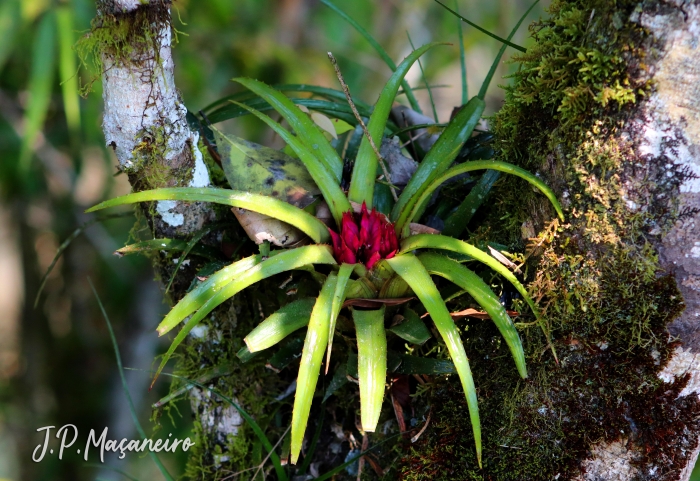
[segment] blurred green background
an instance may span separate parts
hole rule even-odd
[[[32,450],[44,440],[39,427],[75,424],[81,433],[76,445],[83,445],[91,428],[98,433],[109,426],[109,438],[137,437],[122,391],[106,325],[87,281],[91,278],[114,325],[125,365],[146,371],[152,367],[153,358],[167,347],[153,332],[166,308],[147,259],[134,257],[116,258],[112,252],[126,243],[135,220],[129,216],[93,224],[74,240],[53,269],[36,309],[33,305],[41,280],[61,244],[80,226],[93,218],[83,214],[84,209],[101,200],[130,191],[126,177],[116,175],[116,160],[105,146],[101,126],[102,98],[99,80],[88,98],[79,98],[78,89],[96,73],[81,69],[73,45],[89,29],[96,7],[90,0],[0,0],[0,280],[0,480],[60,480],[125,479],[110,468],[120,469],[142,480],[162,477],[149,458],[131,453],[122,460],[107,455],[103,466],[93,451],[88,464],[73,452],[60,461],[49,454],[39,463],[32,462]],[[189,110],[196,111],[236,89],[229,79],[245,75],[271,83],[306,83],[338,88],[326,51],[334,52],[354,96],[372,103],[391,72],[361,36],[339,16],[317,0],[179,0],[173,6],[173,23],[178,32],[175,53],[177,86]],[[434,40],[453,42],[452,46],[435,49],[422,59],[425,74],[431,86],[439,121],[447,121],[453,108],[461,103],[461,88],[457,20],[432,0],[336,0],[336,4],[364,26],[398,62],[410,51],[407,32],[417,46]],[[187,436],[193,423],[187,401],[157,422],[150,421],[150,405],[168,392],[165,380],[148,393],[149,374],[141,371],[126,371],[131,393],[147,433],[157,432],[155,437]],[[458,11],[480,25],[505,37],[530,3],[523,0],[459,0]],[[467,25],[463,25],[470,93],[475,94],[500,44]],[[270,140],[260,124],[246,118],[228,122],[225,128],[255,141]],[[171,474],[181,475],[186,459],[180,449],[177,454],[161,455]],[[494,85],[487,99],[489,114],[499,107],[504,93]],[[417,65],[406,77],[412,86],[422,86],[424,81]],[[542,1],[527,18],[524,26],[540,18],[549,2]],[[518,66],[502,62],[494,83],[507,83],[502,77]],[[415,91],[427,116],[432,111],[426,90]],[[516,44],[529,45],[525,26],[513,38]]]

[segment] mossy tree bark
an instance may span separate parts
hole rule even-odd
[[[469,353],[473,361],[486,440],[483,472],[474,468],[468,424],[451,381],[435,391],[433,402],[438,407],[433,428],[403,461],[402,479],[466,479],[687,480],[698,455],[700,402],[700,333],[699,329],[700,216],[700,2],[673,0],[642,1],[597,1],[555,0],[550,8],[551,17],[530,28],[537,43],[519,58],[522,66],[493,125],[499,142],[500,158],[539,173],[557,192],[568,212],[566,224],[545,222],[553,217],[544,201],[509,179],[494,194],[489,235],[508,245],[528,244],[531,292],[539,301],[552,333],[561,364],[557,365],[542,338],[531,327],[522,330],[530,356],[531,379],[521,384],[498,359],[502,349],[488,347],[494,334],[485,326],[470,326]]]
[[[696,174],[700,173],[700,6],[698,1],[554,0],[549,18],[532,28],[536,44],[519,59],[523,64],[502,110],[493,120],[501,159],[540,173],[557,191],[568,211],[565,224],[546,221],[553,217],[545,200],[512,178],[497,186],[483,219],[491,239],[529,252],[527,275],[531,291],[543,308],[560,362],[556,364],[538,327],[521,327],[529,358],[530,380],[520,382],[496,333],[487,323],[471,323],[465,341],[479,391],[484,437],[484,469],[477,469],[463,395],[454,378],[441,382],[432,389],[432,423],[396,466],[402,480],[473,479],[687,480],[695,460],[700,432],[700,358],[695,355],[700,349],[700,234],[700,184]],[[105,134],[136,189],[166,185],[208,185],[197,147],[197,134],[186,127],[185,112],[173,83],[168,1],[105,1],[101,2],[99,24],[125,42],[103,42]],[[245,458],[249,444],[231,440],[242,424],[231,408],[215,405],[208,395],[197,390],[194,399],[203,444],[193,476],[202,479],[233,457]],[[245,302],[227,306],[208,332],[190,346],[184,362],[194,368],[230,363],[237,346],[223,347],[221,332],[226,340],[252,309]],[[156,235],[187,237],[216,216],[205,205],[193,209],[160,204],[147,213]],[[257,365],[222,377],[219,386],[239,397],[282,390]],[[388,467],[396,455],[389,451],[377,464]]]

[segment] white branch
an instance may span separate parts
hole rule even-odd
[[[174,66],[171,49],[171,30],[168,12],[166,21],[154,22],[148,26],[155,31],[143,33],[142,37],[153,40],[150,49],[148,43],[132,46],[133,56],[123,59],[118,51],[108,50],[103,53],[103,96],[105,107],[103,126],[107,144],[113,148],[122,168],[137,172],[139,166],[137,162],[139,154],[146,154],[145,149],[152,149],[150,155],[155,154],[164,168],[191,170],[186,186],[203,187],[210,185],[209,175],[197,146],[199,134],[190,130],[186,118],[187,110],[180,98],[174,82]],[[199,229],[207,218],[202,209],[195,209],[190,216],[178,202],[159,202],[156,209],[165,224],[183,233]],[[117,20],[126,22],[133,20],[119,14],[130,13],[133,17],[137,8],[163,8],[144,4],[137,0],[120,0],[101,5],[101,10],[112,12]],[[172,185],[184,186],[181,181]]]

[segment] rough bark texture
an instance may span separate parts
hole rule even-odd
[[[531,29],[538,43],[520,58],[524,65],[493,123],[500,142],[500,158],[538,172],[556,189],[568,212],[566,225],[547,224],[548,207],[513,181],[502,185],[490,214],[504,225],[489,232],[504,243],[516,244],[517,227],[525,238],[540,230],[539,237],[530,240],[531,268],[535,269],[530,288],[544,309],[561,362],[558,367],[535,332],[523,331],[530,355],[531,380],[517,385],[494,359],[500,351],[472,344],[477,386],[482,386],[480,397],[486,434],[484,471],[475,470],[470,454],[450,457],[447,453],[468,448],[468,444],[454,440],[469,436],[469,424],[460,420],[451,382],[436,390],[433,401],[440,405],[432,433],[404,459],[403,479],[472,479],[687,480],[697,456],[700,405],[698,401],[698,251],[699,129],[700,9],[698,2],[554,1],[550,10],[552,17]],[[488,330],[478,326],[481,342],[492,337]]]
[[[100,16],[91,36],[102,42],[100,50],[104,84],[103,95],[105,110],[103,124],[107,145],[114,149],[122,170],[129,174],[131,182],[138,191],[146,188],[178,186],[204,187],[210,185],[209,175],[198,147],[199,134],[189,128],[186,118],[187,111],[175,87],[171,46],[170,1],[160,0],[149,3],[134,1],[107,1],[100,3]],[[174,201],[161,201],[156,203],[152,219],[157,234],[165,236],[185,235],[198,231],[212,216],[210,209],[203,205],[186,207]]]
[[[531,29],[537,44],[519,59],[524,64],[507,96],[506,105],[493,121],[500,158],[538,173],[555,189],[567,211],[566,223],[551,222],[553,215],[546,201],[517,179],[499,183],[481,217],[483,227],[476,234],[529,253],[526,275],[533,296],[540,302],[558,354],[558,364],[538,326],[521,325],[531,378],[520,382],[495,329],[489,323],[471,321],[464,338],[478,387],[484,437],[484,468],[478,469],[463,394],[456,379],[442,380],[431,389],[432,421],[416,443],[401,446],[402,460],[394,464],[395,450],[377,456],[377,467],[395,467],[401,480],[687,480],[696,456],[700,431],[700,365],[697,360],[700,275],[699,197],[700,115],[700,7],[697,1],[554,0],[550,18]],[[154,2],[145,6],[142,2],[102,2],[100,25],[132,42],[126,51],[123,44],[104,43],[105,134],[136,189],[164,185],[208,185],[195,134],[188,129],[172,78],[168,3]],[[234,359],[244,329],[264,315],[261,305],[280,294],[261,287],[250,299],[242,299],[218,309],[209,324],[196,331],[181,364],[191,374],[215,366],[223,373],[214,384],[261,414],[265,399],[285,390],[285,382],[267,375],[260,362],[242,366]],[[199,390],[193,397],[201,443],[187,473],[202,480],[240,465],[255,450],[236,413]],[[161,235],[189,235],[214,216],[203,207],[192,209],[160,204],[151,212],[155,231]],[[341,419],[322,432],[321,443],[337,465],[348,449],[339,447],[349,423]]]
[[[653,66],[654,93],[640,108],[637,116],[643,123],[643,129],[634,140],[638,144],[639,158],[661,157],[686,174],[677,191],[679,218],[663,236],[658,251],[662,268],[674,276],[686,307],[669,327],[669,333],[683,343],[675,349],[672,357],[658,377],[668,383],[688,375],[687,384],[678,396],[696,397],[700,392],[700,361],[695,354],[700,351],[700,246],[700,153],[700,4],[696,2],[670,1],[663,6],[630,18],[646,28],[659,44],[658,57]],[[698,454],[699,443],[694,449],[678,479],[688,480]],[[692,435],[698,439],[698,432]]]

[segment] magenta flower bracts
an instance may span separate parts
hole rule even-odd
[[[340,230],[340,235],[329,229],[333,244],[333,254],[338,263],[362,263],[370,270],[379,260],[392,258],[398,250],[398,242],[393,224],[389,222],[385,216],[374,209],[369,213],[363,202],[360,215],[349,211],[343,214]]]

